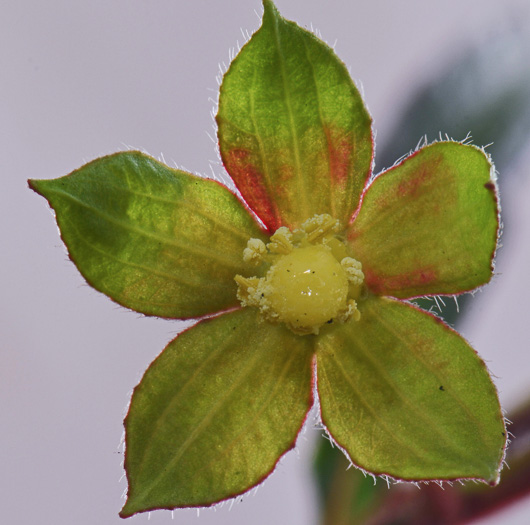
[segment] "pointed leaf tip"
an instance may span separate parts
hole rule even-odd
[[[268,14],[266,15],[275,14],[278,16],[280,16],[278,11],[275,5],[272,1],[273,0],[263,0],[262,5],[263,3],[264,11],[264,17],[266,12]]]
[[[345,226],[357,207],[362,190],[371,170],[372,150],[371,119],[345,66],[330,47],[308,31],[281,17],[272,2],[265,1],[262,25],[237,56],[224,76],[220,91],[217,119],[220,151],[224,165],[246,201],[272,232],[280,226],[296,227],[316,213],[330,213]]]
[[[216,182],[170,168],[150,157],[138,152],[123,152],[98,159],[59,179],[30,181],[30,186],[46,198],[55,211],[62,238],[72,259],[89,284],[122,305],[145,314],[171,318],[199,317],[238,305],[234,276],[245,271],[242,254],[249,237],[263,237],[262,231],[240,201],[227,189]]]
[[[126,435],[125,466],[129,483],[127,503],[122,511],[123,518],[139,512],[164,508],[207,506],[247,491],[269,475],[282,455],[292,448],[312,402],[313,349],[311,339],[298,337],[284,327],[261,322],[255,309],[246,308],[201,322],[178,336],[151,365],[134,391],[128,415],[125,421]]]
[[[437,318],[404,302],[373,296],[358,304],[362,316],[359,322],[346,324],[318,340],[318,388],[323,422],[331,435],[346,451],[354,464],[371,473],[411,481],[471,478],[495,484],[498,480],[506,443],[506,430],[495,387],[483,362],[465,340]]]

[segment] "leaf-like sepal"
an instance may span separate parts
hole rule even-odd
[[[443,142],[427,146],[376,178],[364,194],[360,212],[349,229],[348,236],[355,255],[362,263],[367,285],[375,294],[405,298],[437,294],[456,294],[468,291],[488,282],[492,275],[499,226],[497,200],[493,167],[487,155],[479,148],[454,142]]]
[[[178,336],[151,365],[134,391],[126,422],[126,452],[125,465],[129,483],[128,500],[120,515],[125,518],[135,513],[153,509],[209,505],[244,492],[262,481],[272,470],[281,456],[292,447],[312,402],[312,339],[296,336],[283,326],[260,322],[255,309],[244,309],[201,322]]]
[[[371,120],[345,66],[330,48],[312,34],[280,16],[272,2],[264,0],[263,24],[233,61],[221,85],[217,119],[220,150],[224,164],[246,201],[272,232],[281,225],[296,227],[315,214],[328,213],[345,225],[358,204],[361,192],[370,173],[372,154]]]
[[[359,304],[361,321],[347,323],[319,339],[317,352],[318,386],[323,421],[331,435],[347,452],[354,464],[374,474],[384,474],[402,480],[450,480],[462,478],[479,479],[491,484],[497,484],[506,442],[506,431],[495,388],[484,364],[464,339],[437,318],[408,304],[388,298],[372,297]]]
[[[238,305],[234,276],[245,272],[242,255],[249,237],[262,237],[262,232],[240,201],[228,190],[218,183],[171,168],[142,153],[133,151],[114,154],[91,162],[67,176],[52,180],[31,180],[31,187],[46,198],[55,211],[62,237],[74,262],[89,284],[122,305],[145,314],[171,318],[199,317]]]

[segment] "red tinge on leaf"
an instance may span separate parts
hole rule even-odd
[[[250,154],[246,149],[239,148],[230,150],[224,159],[225,166],[237,187],[250,207],[266,225],[269,231],[273,232],[281,226],[281,219],[274,201],[270,196],[268,191],[264,183],[264,178],[262,174],[250,161]]]
[[[428,286],[431,283],[436,281],[438,277],[434,268],[417,268],[410,272],[387,276],[374,272],[369,268],[365,267],[363,271],[365,278],[365,282],[369,289],[377,295],[382,295],[386,293],[391,293],[392,290],[398,290],[420,288]]]
[[[438,294],[446,295],[463,293],[488,282],[492,274],[492,261],[497,244],[498,220],[497,202],[493,180],[494,170],[488,157],[479,148],[454,142],[443,142],[425,147],[377,177],[365,191],[359,212],[347,231],[347,237],[356,258],[362,262],[367,284],[374,293],[401,298]]]
[[[350,177],[351,167],[353,161],[354,145],[352,141],[344,133],[340,134],[335,132],[329,127],[324,127],[323,130],[326,136],[329,156],[329,174],[332,182],[344,190]]]

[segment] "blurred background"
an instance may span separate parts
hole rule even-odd
[[[119,307],[86,285],[69,260],[46,202],[26,188],[27,178],[53,178],[65,175],[90,159],[133,146],[198,174],[222,176],[215,149],[212,113],[217,94],[216,75],[228,65],[230,49],[237,49],[259,25],[262,10],[260,0],[191,1],[161,0],[24,1],[6,0],[0,21],[0,154],[2,247],[0,254],[0,504],[3,524],[118,524],[126,484],[122,469],[122,421],[130,394],[150,362],[181,329],[182,323],[145,318]],[[281,14],[305,27],[317,29],[345,63],[364,92],[377,134],[376,173],[410,151],[426,133],[429,141],[443,134],[462,141],[469,132],[477,145],[487,145],[498,168],[505,228],[493,284],[462,304],[458,322],[450,310],[445,313],[485,359],[494,377],[504,408],[510,413],[530,396],[530,358],[526,298],[530,285],[530,7],[528,0],[357,0],[276,0]],[[321,445],[315,417],[310,418],[295,450],[285,456],[272,476],[256,491],[213,509],[156,512],[134,517],[129,522],[177,523],[182,525],[267,524],[317,525],[322,511],[320,498],[343,468]],[[530,500],[523,499],[478,523],[520,525],[530,523]],[[320,447],[320,458],[329,458],[314,471],[315,450]],[[374,498],[387,497],[390,491],[379,483]]]

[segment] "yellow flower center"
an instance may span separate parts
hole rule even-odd
[[[264,276],[247,278],[239,275],[235,277],[238,287],[238,297],[242,305],[258,307],[266,320],[273,322],[284,322],[294,332],[300,334],[318,334],[321,326],[335,321],[344,322],[350,319],[359,320],[360,316],[356,301],[360,294],[364,277],[360,263],[348,255],[346,245],[335,236],[340,225],[328,215],[318,215],[302,224],[302,228],[293,232],[284,227],[277,230],[267,245],[258,239],[250,239],[243,255],[245,262],[256,265],[270,264]]]

